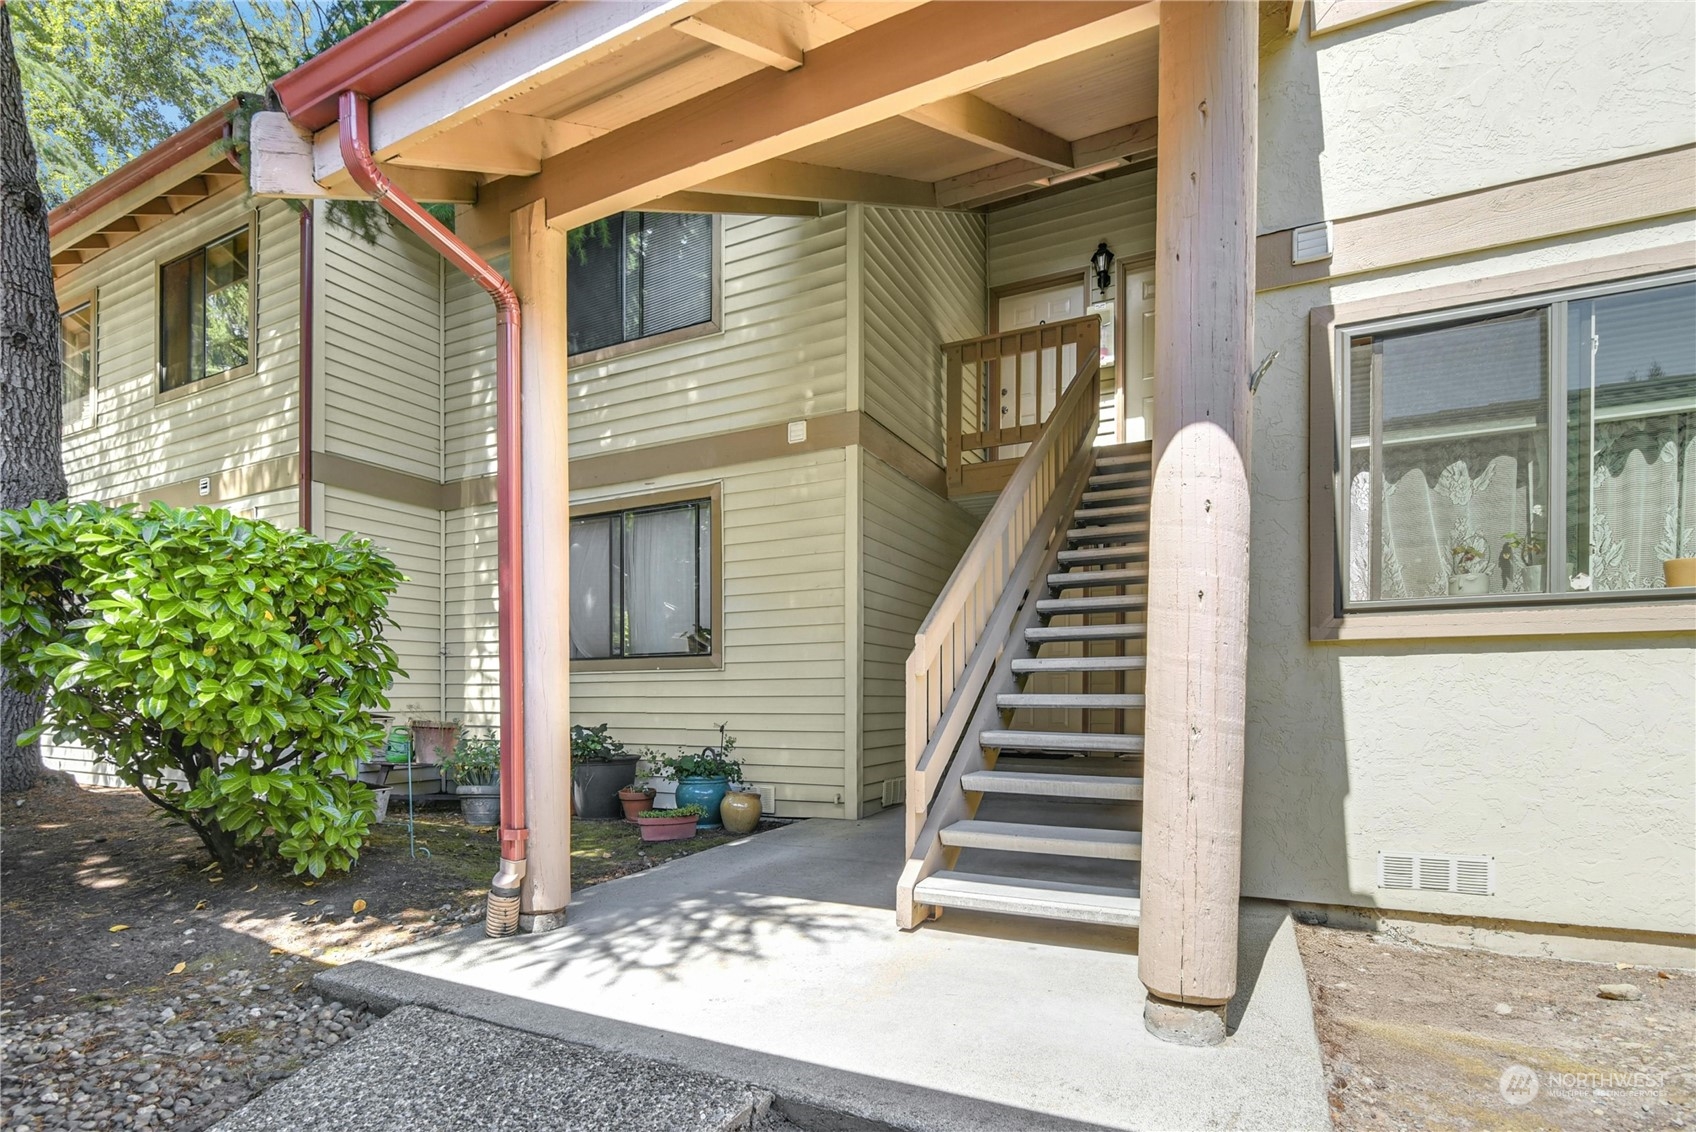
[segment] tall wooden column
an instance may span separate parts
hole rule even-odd
[[[1257,131],[1257,5],[1224,0],[1161,4],[1160,27],[1156,267],[1156,394],[1147,645],[1145,791],[1139,972],[1149,994],[1144,1023],[1159,1037],[1187,1044],[1211,1044],[1225,1037],[1224,1010],[1236,987],[1249,571],[1248,386],[1253,345]]]
[[[524,619],[526,795],[529,828],[528,864],[521,891],[520,930],[538,932],[564,926],[570,895],[569,477],[566,301],[567,235],[546,225],[545,202],[535,202],[511,213],[511,280],[520,299],[522,323],[521,397],[523,417]]]

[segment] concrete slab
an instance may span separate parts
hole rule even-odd
[[[527,1132],[542,1128],[564,1132],[677,1132],[682,1129],[723,1132],[771,1126],[764,1120],[772,1095],[745,1084],[645,1059],[548,1039],[454,1015],[411,1006],[394,1011],[351,1042],[274,1086],[216,1126],[219,1132],[289,1132],[316,1127],[345,1132],[387,1132],[399,1128],[429,1129],[433,1132]]]
[[[411,1002],[539,1034],[666,1061],[767,1088],[784,1101],[907,1129],[960,1130],[1104,1127],[1124,1129],[1329,1128],[1321,1065],[1304,974],[1283,906],[1244,902],[1238,995],[1228,1015],[1234,1033],[1222,1048],[1199,1050],[1169,1046],[1145,1033],[1133,931],[1004,919],[956,911],[908,935],[894,929],[893,888],[903,856],[898,812],[856,823],[815,821],[760,835],[584,891],[571,905],[568,927],[547,935],[488,942],[472,929],[318,976],[323,993],[383,1010]]]

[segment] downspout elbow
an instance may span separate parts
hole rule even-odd
[[[503,276],[416,201],[398,188],[378,165],[370,147],[369,99],[353,91],[344,91],[339,100],[339,142],[344,163],[352,179],[394,217],[490,293],[496,307],[496,448],[500,685],[500,755],[501,863],[492,883],[486,911],[486,933],[491,936],[512,935],[518,930],[521,884],[526,872],[528,831],[525,808],[525,750],[523,625],[522,434],[518,376],[521,362],[521,314],[517,292]]]

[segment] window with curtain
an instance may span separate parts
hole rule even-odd
[[[570,522],[571,635],[573,659],[628,659],[705,656],[713,652],[712,552],[712,503],[710,498],[628,508],[575,518]]]
[[[250,232],[245,227],[160,268],[160,389],[167,392],[247,365],[250,355],[250,291],[249,280]]]
[[[630,212],[576,230],[572,235],[573,246],[568,265],[568,321],[569,351],[575,355],[711,322],[713,316],[714,254],[713,221],[709,215]]]
[[[60,346],[63,389],[62,398],[63,424],[74,424],[84,418],[94,384],[94,308],[92,303],[85,303],[60,314],[61,328]]]
[[[1346,603],[1509,603],[1542,595],[1652,590],[1664,586],[1663,560],[1696,555],[1696,280],[1684,274],[1340,329],[1346,446],[1342,550]]]

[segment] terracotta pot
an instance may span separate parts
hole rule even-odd
[[[437,723],[422,721],[412,721],[411,726],[415,760],[425,764],[439,764],[453,751],[459,729],[458,723]]]
[[[720,804],[720,813],[725,831],[735,834],[748,834],[758,826],[761,810],[761,799],[758,793],[732,791],[727,793]]]
[[[693,837],[696,832],[698,818],[693,815],[681,817],[649,818],[638,818],[634,819],[640,829],[641,839],[646,842],[656,842],[688,839]]]
[[[639,813],[652,808],[655,795],[653,791],[645,791],[626,788],[618,790],[618,796],[623,812],[624,819],[628,822],[635,822]]]
[[[1696,587],[1696,556],[1663,560],[1663,572],[1667,587]]]

